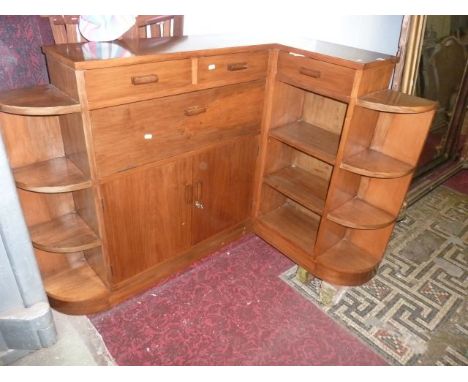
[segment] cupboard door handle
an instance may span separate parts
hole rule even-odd
[[[190,183],[189,185],[186,185],[185,190],[185,195],[186,203],[188,204],[192,204],[193,196],[193,187]]]
[[[195,200],[194,206],[199,209],[204,209],[204,207],[203,203],[197,200],[196,202]]]
[[[187,116],[193,116],[201,114],[206,112],[207,111],[207,107],[193,106],[194,107],[190,107],[184,110],[184,114]]]
[[[159,79],[158,75],[154,74],[148,74],[150,75],[137,76],[133,76],[131,77],[131,81],[133,85],[140,85],[152,83],[156,83],[160,80]]]
[[[321,76],[321,72],[316,70],[309,69],[307,68],[301,67],[299,70],[300,74],[301,74],[314,78],[320,78]]]
[[[195,199],[194,206],[199,209],[203,209],[204,207],[204,205],[202,201],[202,183],[203,182],[199,181],[195,183],[194,187]]]
[[[227,65],[228,72],[229,71],[238,71],[248,69],[248,65],[247,62],[240,62],[238,63],[232,63]]]

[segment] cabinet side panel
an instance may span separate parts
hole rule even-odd
[[[79,98],[76,80],[75,71],[68,67],[55,60],[51,57],[47,55],[47,62],[50,79],[52,84],[63,92],[67,94],[72,98],[78,101]]]
[[[270,126],[267,127],[268,130],[285,124],[299,120],[301,118],[303,109],[305,92],[303,90],[279,81],[276,81],[273,86],[273,95],[271,113],[271,119]]]
[[[22,116],[3,113],[0,113],[0,125],[8,155],[11,168],[16,168],[58,157],[64,156],[64,151],[58,117],[53,116],[49,117],[39,116]]]
[[[393,72],[394,64],[393,62],[388,62],[386,65],[382,65],[369,68],[362,71],[362,76],[357,89],[356,96],[360,96],[376,91],[386,89],[389,87],[391,76]]]
[[[89,177],[91,176],[87,150],[84,133],[81,113],[73,113],[59,116],[64,148],[67,158],[74,162],[74,163],[85,175]]]

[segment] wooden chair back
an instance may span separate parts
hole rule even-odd
[[[146,15],[137,17],[135,25],[120,38],[124,40],[129,40],[141,38],[153,38],[179,36],[183,36],[183,25],[184,15]],[[79,15],[56,15],[52,16],[48,16],[54,40],[56,44],[85,42],[87,41],[81,34],[78,27],[79,21]]]

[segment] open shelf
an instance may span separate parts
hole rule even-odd
[[[283,194],[305,207],[316,213],[321,214],[323,210],[325,202],[328,186],[328,181],[312,174],[309,172],[298,167],[289,166],[266,176],[263,181]]]
[[[348,158],[344,158],[340,167],[345,170],[358,174],[370,177],[383,178],[397,178],[410,174],[414,167],[409,164],[396,159],[379,152],[371,149],[367,149],[357,154],[353,155]]]
[[[385,227],[393,223],[396,218],[385,211],[370,204],[361,199],[355,197],[334,210],[329,212],[327,216],[328,219],[334,222],[347,227],[359,229],[377,229]]]
[[[346,285],[358,285],[370,279],[375,273],[380,260],[378,260],[364,250],[356,246],[348,240],[343,239],[325,252],[316,258],[317,271],[319,278],[322,272],[332,273],[329,279],[333,282]],[[333,279],[333,274],[340,274],[340,278],[336,280]]]
[[[300,209],[289,203],[285,203],[284,205],[266,214],[259,217],[259,221],[281,236],[299,247],[306,252],[312,254],[319,223],[319,217],[312,216],[304,213]]]
[[[73,162],[64,157],[60,157],[46,161],[40,162],[27,166],[15,169],[13,172],[17,187],[29,191],[45,193],[57,193],[74,191],[90,187],[92,183]]]
[[[312,156],[332,165],[335,163],[340,137],[339,135],[306,122],[302,121],[297,121],[295,122],[278,127],[270,131],[270,136]]]
[[[31,238],[35,248],[50,252],[67,253],[72,253],[98,247],[101,243],[99,238],[94,231],[90,229],[88,225],[84,222],[78,214],[74,213],[70,213],[50,221],[33,226],[30,229]]]
[[[109,291],[101,280],[88,264],[85,264],[77,268],[72,268],[45,278],[44,281],[45,288],[48,296],[55,300],[62,302],[83,302],[92,300],[109,294]]]
[[[391,90],[383,90],[368,94],[362,97],[358,98],[356,105],[379,111],[395,113],[423,113],[435,109],[437,104],[436,102]]]
[[[56,115],[67,114],[81,111],[81,107],[79,103],[71,98],[67,95],[51,85],[41,85],[32,87],[2,92],[0,96],[0,111],[13,114],[24,115]]]

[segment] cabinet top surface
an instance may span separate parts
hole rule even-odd
[[[163,38],[142,39],[129,42],[120,41],[106,42],[92,42],[73,44],[65,44],[43,47],[46,54],[52,56],[63,63],[76,69],[92,69],[149,62],[209,55],[277,48],[310,57],[336,64],[353,68],[361,68],[390,61],[394,63],[395,57],[384,54],[321,41],[306,39],[289,40],[275,43],[257,38],[245,38],[233,36],[208,35],[210,36],[190,36]]]

